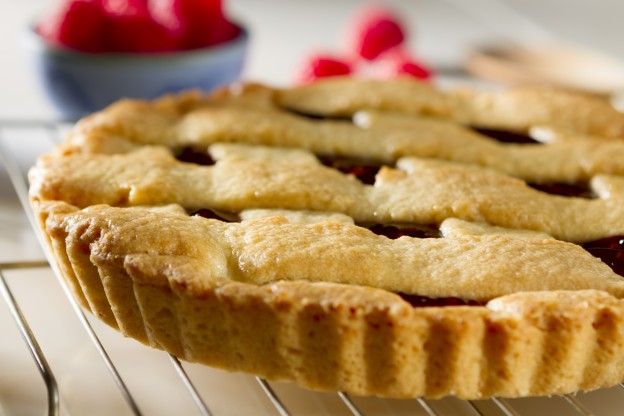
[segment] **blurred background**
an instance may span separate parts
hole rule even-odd
[[[586,60],[549,52],[527,60],[523,64],[538,64],[541,74],[563,76],[576,73],[591,86],[602,88],[600,94],[618,93],[624,86],[620,60],[624,60],[623,24],[624,0],[589,1],[583,0],[388,0],[383,2],[404,21],[409,32],[408,54],[432,69],[438,82],[476,83],[465,71],[468,66],[482,75],[505,75],[506,81],[519,81],[513,75],[531,73],[524,68],[500,72],[500,62],[475,59],[475,48],[484,45],[540,45],[568,43],[606,54],[612,58],[595,60],[588,66]],[[28,120],[52,120],[59,117],[37,81],[34,60],[39,52],[33,51],[27,35],[29,25],[55,2],[39,0],[0,0],[0,142],[13,156],[10,164],[0,162],[0,262],[44,262],[43,256],[6,173],[11,166],[18,176],[31,166],[37,155],[50,150],[53,141],[59,140],[67,125],[24,122]],[[69,305],[50,269],[46,267],[33,267],[23,270],[10,270],[3,273],[31,325],[58,380],[64,414],[87,415],[125,415],[131,413],[99,355]],[[225,3],[227,14],[247,28],[250,37],[241,77],[281,85],[290,84],[299,77],[303,63],[314,53],[348,54],[346,29],[352,16],[370,2],[351,0],[230,0]],[[149,415],[197,414],[195,405],[166,354],[125,338],[93,318],[92,324],[142,410]],[[0,302],[0,415],[42,415],[46,405],[45,388],[5,303]],[[276,411],[252,376],[225,372],[197,365],[185,364],[185,368],[211,410],[218,415],[276,415]],[[317,394],[283,383],[270,383],[293,415],[347,415],[351,414],[334,393]],[[415,400],[384,400],[373,398],[355,398],[356,405],[367,415],[427,415]],[[576,396],[595,414],[610,416],[622,415],[624,396],[618,386],[611,389]],[[520,415],[579,415],[562,398],[510,400]],[[432,401],[432,406],[442,415],[504,415],[491,401],[472,404],[454,399]],[[93,86],[102,81],[93,77]],[[478,81],[487,86],[494,85],[486,81]]]
[[[473,1],[389,0],[384,3],[395,9],[408,24],[411,34],[409,47],[415,55],[444,75],[456,76],[470,48],[483,42],[504,39],[527,41],[540,41],[549,36],[609,53],[615,57],[624,59],[622,19],[624,15],[624,2],[617,0],[606,0],[590,2],[581,0],[477,0]],[[362,6],[363,2],[352,0],[335,1],[329,0],[306,1],[302,0],[233,0],[225,3],[228,14],[248,27],[251,37],[243,78],[283,84],[292,82],[305,57],[315,51],[339,51],[346,48],[345,27],[350,17]],[[0,118],[50,118],[55,115],[51,106],[44,98],[35,80],[28,53],[25,49],[25,34],[27,26],[54,2],[50,0],[0,0]]]

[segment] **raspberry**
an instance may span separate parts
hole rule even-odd
[[[320,78],[333,76],[348,75],[352,73],[352,69],[351,64],[346,61],[334,57],[323,55],[317,55],[310,58],[304,67],[304,69],[300,77],[300,82],[305,83],[312,82]]]
[[[356,21],[353,32],[354,46],[355,52],[363,58],[370,61],[375,59],[383,53],[402,44],[405,38],[405,32],[399,20],[388,10],[375,7],[365,9]]]
[[[226,42],[235,38],[240,34],[240,28],[232,22],[226,19],[227,18],[223,18],[216,22],[214,28],[213,32],[207,41],[206,45],[213,45]]]
[[[374,68],[378,77],[386,79],[404,75],[410,76],[422,80],[428,80],[432,75],[432,71],[425,65],[416,59],[413,58],[408,50],[403,48],[393,48],[379,57],[375,62]]]
[[[86,51],[137,52],[159,52],[204,47],[224,42],[237,37],[241,29],[224,16],[221,0],[64,0],[61,8],[40,23],[36,29],[45,39],[51,42]]]
[[[180,3],[183,3],[187,0],[151,0],[147,3],[149,12],[154,20],[163,26],[173,35],[179,37],[180,43],[187,29],[181,10]]]
[[[50,42],[78,50],[89,52],[97,52],[102,50],[102,39],[101,35],[104,22],[104,17],[98,0],[68,0],[63,2],[57,10],[43,19],[37,26],[37,32],[45,39]]]
[[[105,30],[105,35],[107,50],[121,52],[163,52],[178,49],[181,39],[181,33],[176,29],[177,24],[170,23],[175,17],[172,13],[169,17],[170,28],[162,24],[153,17],[145,0],[102,0],[107,19]]]
[[[239,28],[228,20],[225,17],[221,0],[178,0],[176,7],[185,29],[183,44],[185,48],[190,49],[199,48],[217,44],[230,40],[236,37],[240,32]]]
[[[408,75],[418,79],[425,80],[430,79],[432,72],[426,66],[413,60],[399,61],[394,72],[398,75]]]

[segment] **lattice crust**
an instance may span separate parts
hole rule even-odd
[[[374,186],[364,185],[354,178],[322,165],[313,155],[306,151],[222,144],[211,147],[210,152],[217,161],[214,166],[200,166],[177,161],[168,150],[161,147],[142,147],[130,153],[120,154],[72,154],[62,157],[52,156],[41,159],[31,174],[31,195],[45,199],[60,199],[81,207],[97,204],[122,205],[148,205],[176,203],[190,209],[210,207],[228,211],[240,211],[247,208],[281,208],[340,212],[350,216],[358,222],[412,222],[424,224],[440,224],[445,218],[453,217],[511,228],[541,231],[567,241],[588,241],[616,234],[624,234],[624,178],[604,175],[594,177],[590,185],[600,197],[595,199],[554,196],[530,188],[522,181],[484,168],[425,159],[403,158],[398,161],[398,169],[385,167],[379,172]]]
[[[266,284],[281,280],[304,280],[312,282],[331,282],[375,287],[394,292],[414,293],[431,297],[458,297],[463,299],[486,300],[521,291],[549,290],[600,289],[619,296],[624,295],[624,281],[607,266],[577,245],[548,238],[522,238],[513,233],[500,233],[491,227],[485,234],[464,233],[464,227],[447,224],[448,238],[404,238],[392,240],[351,224],[323,220],[315,223],[299,223],[279,215],[233,223],[188,216],[180,207],[180,212],[159,210],[155,213],[146,208],[112,208],[105,206],[95,206],[64,216],[56,216],[48,222],[48,229],[76,229],[79,234],[96,234],[96,239],[89,242],[91,257],[123,257],[140,268],[154,268],[154,278],[170,265],[184,264],[183,273],[176,267],[169,271],[175,275],[169,277],[190,290],[199,291],[233,281],[255,284]]]
[[[624,281],[609,266],[571,242],[585,242],[624,233],[624,140],[624,117],[600,100],[540,89],[520,89],[503,92],[443,91],[405,78],[389,82],[336,79],[308,86],[280,90],[249,84],[207,95],[188,93],[147,102],[125,100],[80,122],[56,151],[41,158],[30,174],[32,204],[52,250],[80,302],[98,316],[127,335],[191,361],[298,382],[306,387],[392,397],[455,395],[464,398],[557,394],[612,385],[624,378]],[[372,186],[321,163],[323,157],[337,155],[383,162]],[[411,223],[439,225],[443,238],[385,238],[364,227]],[[588,182],[595,199],[552,196],[528,186],[527,182]],[[519,131],[537,130],[542,144],[502,144],[463,125]],[[409,295],[468,301],[476,306],[411,306]],[[188,214],[202,208],[236,212],[242,221],[229,223]],[[188,147],[214,164],[202,165],[179,161]],[[353,119],[313,119],[312,114]]]
[[[216,221],[188,217],[175,207],[157,209],[94,207],[81,211],[63,202],[35,203],[35,208],[61,266],[83,305],[125,334],[185,359],[234,370],[250,371],[272,379],[294,380],[309,388],[398,397],[455,395],[469,400],[490,396],[518,396],[562,393],[611,385],[624,378],[624,302],[602,292],[591,290],[518,293],[496,299],[481,307],[414,308],[390,292],[368,287],[300,281],[283,281],[259,286],[242,282],[251,266],[246,255],[223,252],[223,241],[215,238],[227,229],[253,228],[265,220],[226,226]],[[534,236],[519,239],[530,245],[557,244],[577,257],[571,245],[551,240],[536,240]],[[248,235],[243,247],[263,248],[263,241]],[[366,231],[347,229],[352,238],[375,239]],[[280,219],[268,220],[285,227],[297,226]],[[220,278],[226,270],[239,281]],[[306,268],[292,268],[294,276]],[[443,245],[449,243],[455,237],[441,240]],[[339,226],[320,223],[326,229]],[[397,240],[398,245],[414,244]],[[170,238],[161,238],[165,230]]]
[[[391,111],[416,115],[429,114],[451,119],[464,124],[509,130],[526,131],[535,126],[548,126],[566,131],[610,137],[624,137],[624,114],[617,111],[606,100],[547,88],[526,87],[496,92],[488,92],[463,89],[444,92],[426,84],[421,84],[408,78],[386,81],[346,78],[337,77],[309,85],[282,90],[277,93],[277,100],[282,106],[306,113],[320,115],[347,116],[363,109]]]
[[[136,145],[152,144],[178,148],[186,146],[205,147],[217,142],[234,142],[260,145],[296,147],[306,149],[318,154],[347,156],[391,162],[405,156],[425,157],[484,166],[533,182],[572,182],[585,181],[597,174],[624,175],[624,141],[602,140],[591,137],[562,135],[561,131],[550,136],[562,140],[551,140],[545,144],[524,145],[501,143],[448,120],[375,112],[359,113],[354,121],[312,120],[285,111],[274,105],[278,92],[259,86],[250,86],[239,91],[223,91],[210,97],[193,94],[169,97],[153,103],[130,101],[122,102],[82,122],[73,133],[65,152],[91,152],[106,153],[127,151]],[[415,86],[431,91],[436,91],[412,81]],[[501,123],[508,127],[513,123]]]

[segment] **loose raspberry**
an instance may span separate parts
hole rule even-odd
[[[355,51],[358,55],[367,60],[373,60],[383,53],[402,44],[405,39],[405,32],[402,25],[398,19],[388,10],[376,7],[372,7],[364,10],[356,20],[352,33]]]
[[[404,61],[401,61],[397,63],[395,70],[395,75],[408,75],[418,79],[425,80],[429,79],[432,75],[432,71],[422,64],[417,62],[413,60],[408,60]]]
[[[301,75],[299,81],[303,83],[309,83],[321,78],[334,76],[347,75],[351,74],[353,71],[351,64],[346,61],[334,57],[323,55],[318,55],[310,58],[305,65]]]
[[[383,79],[388,79],[403,75],[411,76],[421,80],[426,80],[432,77],[432,72],[428,67],[418,60],[413,57],[407,49],[401,48],[394,48],[383,54],[375,61],[373,66],[375,75]]]
[[[105,29],[105,38],[108,51],[125,52],[163,52],[178,49],[181,39],[181,34],[174,24],[172,29],[162,24],[153,17],[145,0],[102,0],[103,7],[107,17],[107,21]]]
[[[39,22],[36,30],[43,38],[52,43],[61,45],[81,51],[92,52],[97,52],[102,50],[102,28],[104,24],[104,17],[98,0],[68,0],[61,3],[61,5],[52,13]]]

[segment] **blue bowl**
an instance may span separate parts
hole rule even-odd
[[[192,88],[209,91],[221,85],[236,81],[240,76],[245,59],[249,36],[245,29],[241,29],[239,36],[225,43],[201,49],[152,54],[106,53],[95,54],[82,52],[51,45],[38,35],[35,30],[31,29],[28,36],[29,50],[34,60],[36,73],[47,95],[53,103],[63,119],[73,120],[98,110],[121,98],[127,97],[149,99],[168,93]]]

